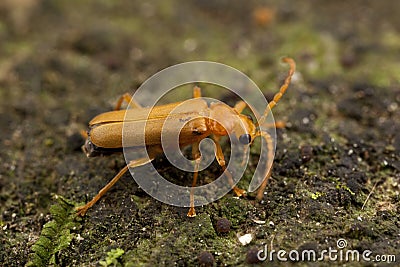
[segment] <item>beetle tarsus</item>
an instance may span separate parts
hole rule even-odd
[[[240,197],[242,196],[246,196],[246,192],[245,190],[235,186],[234,185],[233,190],[236,195],[236,196]]]
[[[81,216],[81,217],[85,216],[85,215],[87,211],[90,207],[87,207],[87,205],[83,205],[85,206],[80,206],[75,209],[77,211],[76,214],[77,216]]]
[[[190,207],[188,212],[187,215],[187,216],[192,218],[196,216],[195,208],[194,207]]]

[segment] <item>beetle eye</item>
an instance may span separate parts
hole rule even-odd
[[[239,137],[239,142],[242,144],[246,145],[250,143],[251,142],[251,138],[250,134],[244,134]]]

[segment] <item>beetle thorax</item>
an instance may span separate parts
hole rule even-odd
[[[211,120],[209,122],[209,126],[214,134],[223,136],[231,133],[235,131],[235,126],[238,122],[238,113],[233,109],[227,105],[223,103],[211,103],[210,108],[210,116]]]

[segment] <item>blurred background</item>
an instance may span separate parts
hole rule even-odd
[[[111,256],[117,264],[133,266],[138,264],[183,266],[204,263],[204,250],[212,255],[212,265],[245,265],[256,262],[254,252],[273,241],[275,249],[298,249],[335,247],[337,238],[346,238],[350,248],[397,255],[400,261],[399,217],[400,151],[400,14],[393,1],[315,1],[227,1],[134,1],[86,0],[78,1],[56,0],[1,0],[0,5],[0,182],[1,240],[0,261],[6,266],[20,266],[26,264],[95,265]],[[79,148],[84,142],[79,133],[93,116],[111,109],[120,95],[126,92],[132,92],[153,74],[174,64],[195,60],[208,60],[227,64],[243,72],[256,82],[268,99],[277,91],[287,72],[287,67],[279,62],[283,56],[290,56],[297,61],[297,72],[287,93],[274,111],[275,119],[287,122],[287,128],[278,130],[278,143],[273,175],[263,202],[258,203],[250,196],[246,199],[236,199],[230,194],[217,202],[199,209],[199,216],[192,220],[185,218],[186,211],[158,203],[137,187],[129,176],[124,177],[84,219],[76,221],[70,216],[57,221],[57,211],[51,204],[66,210],[91,198],[125,164],[121,155],[88,160]],[[216,226],[221,217],[230,220],[231,228],[227,234],[221,233]],[[236,99],[212,90],[207,96],[218,98],[232,105]],[[243,246],[236,238],[249,232],[253,238],[250,245]],[[44,223],[53,222],[51,234],[41,233]],[[54,194],[65,196],[65,203],[53,199]],[[108,255],[111,249],[122,249],[122,254]],[[160,168],[173,172],[159,159]],[[245,178],[242,187],[247,188]]]

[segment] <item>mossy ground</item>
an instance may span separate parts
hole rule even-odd
[[[0,124],[1,131],[0,168],[1,243],[0,262],[5,266],[21,266],[27,264],[81,265],[118,264],[129,266],[176,265],[182,266],[198,264],[198,255],[203,251],[211,252],[217,265],[247,265],[251,258],[251,252],[271,244],[275,250],[338,248],[335,243],[341,238],[347,240],[347,248],[362,251],[368,249],[375,254],[393,254],[400,262],[400,20],[399,12],[393,1],[267,1],[262,4],[256,1],[158,1],[154,2],[89,0],[79,1],[32,0],[28,1],[6,1],[0,4]],[[276,91],[286,72],[286,66],[280,65],[279,58],[287,55],[296,59],[298,71],[289,90],[274,111],[275,119],[288,122],[286,128],[278,130],[278,143],[273,173],[263,201],[259,203],[251,196],[239,199],[230,194],[218,201],[197,209],[199,215],[193,219],[186,218],[187,210],[162,204],[146,194],[126,174],[82,220],[72,220],[69,205],[80,204],[92,197],[124,164],[122,156],[89,159],[79,150],[83,142],[78,133],[94,115],[111,109],[118,96],[127,91],[132,91],[153,74],[166,67],[191,60],[207,60],[225,63],[242,71],[255,81],[268,97]],[[231,221],[231,231],[225,235],[215,230],[217,220],[224,217]],[[163,172],[174,176],[174,170],[161,158],[154,164]],[[238,242],[238,235],[253,234],[253,241],[244,247]],[[222,99],[230,104],[235,102],[225,96],[205,90],[207,96]],[[191,176],[170,178],[191,183]],[[246,172],[241,183],[245,189],[250,173]],[[210,177],[218,171],[215,165],[204,177]],[[54,201],[53,194],[61,196],[65,201]],[[257,10],[265,16],[253,16]]]

